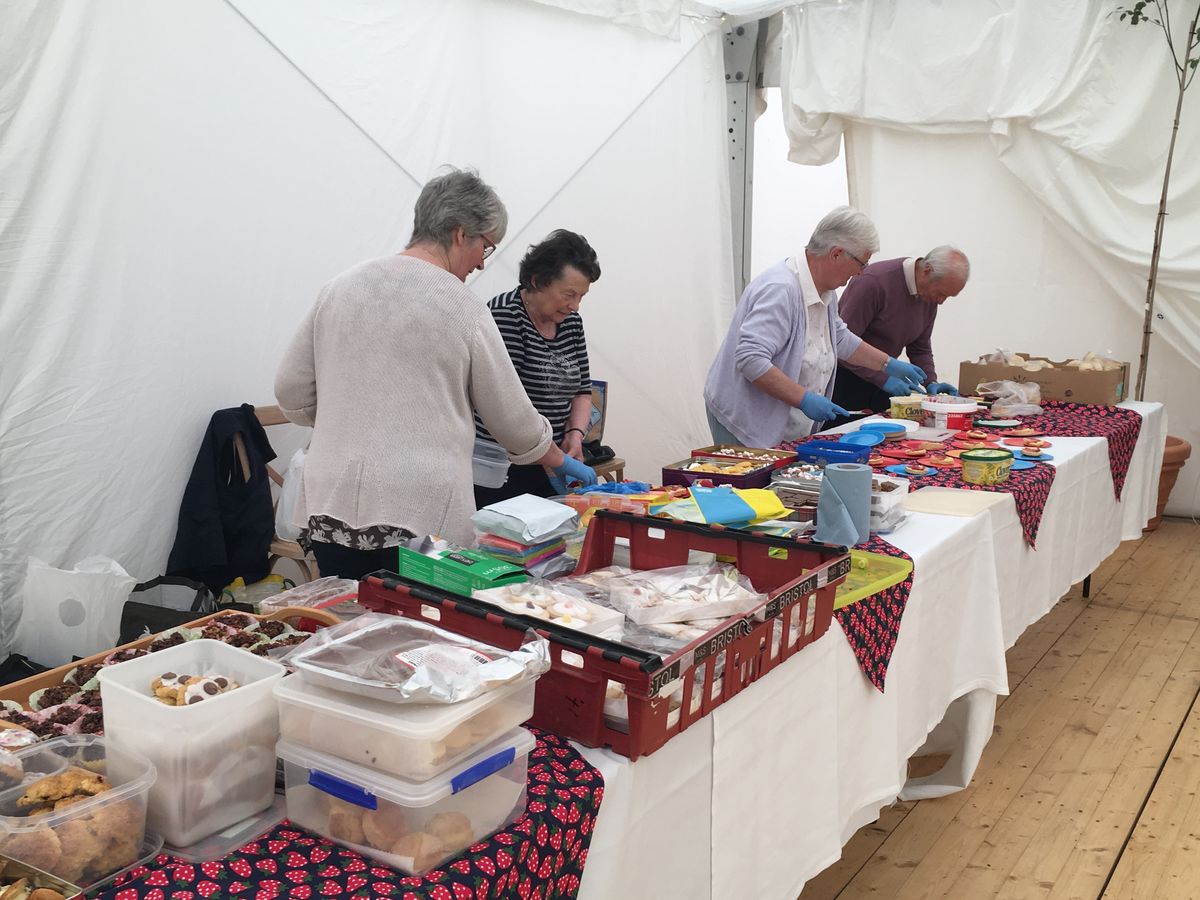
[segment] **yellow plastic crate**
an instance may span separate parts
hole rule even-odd
[[[851,560],[850,572],[837,589],[834,604],[835,611],[904,581],[914,569],[911,561],[886,555],[851,549],[849,553]]]

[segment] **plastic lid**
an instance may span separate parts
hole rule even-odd
[[[518,727],[471,756],[455,767],[423,782],[410,781],[347,761],[286,740],[277,743],[277,755],[284,761],[308,770],[307,784],[338,798],[369,809],[377,809],[377,798],[405,807],[426,807],[468,788],[529,754],[537,742],[529,731]]]
[[[400,704],[321,687],[305,680],[301,672],[279,681],[274,688],[275,696],[284,701],[324,714],[352,720],[370,727],[388,731],[404,739],[428,741],[440,739],[460,724],[519,691],[533,687],[533,681],[518,681],[487,692],[476,698],[451,704],[422,703],[418,704]]]
[[[1002,461],[1013,457],[1011,450],[984,448],[975,450],[965,451],[961,454],[960,459],[983,461]]]

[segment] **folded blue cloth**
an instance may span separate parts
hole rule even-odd
[[[650,491],[651,485],[643,482],[626,481],[622,482],[599,482],[595,485],[572,492],[575,493],[593,493],[597,492],[611,494],[638,494]]]

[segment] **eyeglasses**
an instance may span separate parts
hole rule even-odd
[[[480,235],[485,244],[482,254],[482,259],[487,260],[496,248],[496,245],[492,242],[484,235]]]
[[[867,266],[867,262],[866,262],[844,248],[842,248],[844,253],[857,263],[861,268],[865,268]]]

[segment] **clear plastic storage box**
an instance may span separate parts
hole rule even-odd
[[[280,664],[217,641],[195,640],[101,670],[99,675],[106,734],[114,745],[137,748],[158,768],[159,780],[150,793],[148,823],[170,845],[184,848],[267,808],[272,804],[276,770],[274,749],[278,736],[278,713],[272,690],[286,670]],[[241,686],[189,706],[169,706],[154,698],[150,683],[165,673],[226,676]]]
[[[476,485],[489,488],[501,488],[507,481],[510,462],[507,452],[496,444],[477,439],[474,445],[472,464],[473,480]]]
[[[518,728],[453,769],[424,782],[406,781],[282,740],[276,752],[284,762],[288,817],[293,823],[407,873],[419,875],[456,856],[518,818],[525,811],[528,755],[536,744],[533,735]]]
[[[524,722],[533,714],[535,682],[522,682],[491,691],[475,699],[453,704],[425,704],[401,705],[326,689],[308,681],[303,675],[293,675],[275,685],[274,693],[279,705],[281,739],[410,780],[425,780],[450,768]]]
[[[72,883],[87,887],[139,859],[146,830],[147,795],[156,778],[155,766],[141,753],[90,734],[59,737],[15,752],[25,771],[20,783],[0,792],[0,853]],[[68,797],[84,798],[59,807],[55,804]],[[98,775],[108,787],[95,794]]]

